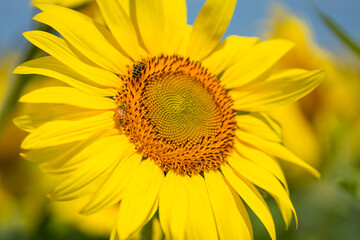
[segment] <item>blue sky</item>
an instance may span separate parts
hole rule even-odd
[[[290,10],[312,25],[312,29],[316,40],[320,45],[329,49],[337,50],[341,50],[342,47],[339,42],[329,31],[319,19],[311,7],[312,2],[333,18],[353,36],[360,41],[360,16],[359,12],[360,8],[360,0],[263,0],[238,0],[233,19],[225,35],[259,36],[264,28],[264,21],[270,14],[269,10],[272,3],[282,3],[287,6]],[[5,53],[14,49],[19,50],[24,46],[25,40],[22,36],[21,33],[32,29],[34,22],[31,20],[35,11],[31,6],[29,0],[0,0],[0,53]],[[205,0],[187,0],[188,6],[188,18],[189,24],[193,22],[202,5]]]

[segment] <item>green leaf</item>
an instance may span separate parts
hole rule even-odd
[[[355,197],[357,194],[357,182],[355,180],[349,179],[343,179],[339,181],[339,185],[347,192],[351,195]]]
[[[350,37],[342,27],[330,17],[328,16],[317,7],[316,6],[314,7],[318,15],[324,23],[342,42],[344,44],[360,59],[360,45],[351,37]]]
[[[359,169],[354,166],[350,166],[350,168],[343,173],[338,180],[338,182],[339,186],[355,199],[358,201],[360,200],[360,169]]]

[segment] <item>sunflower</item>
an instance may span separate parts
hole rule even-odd
[[[15,69],[17,74],[39,74],[60,80],[68,85],[43,88],[24,95],[19,101],[40,105],[34,112],[14,120],[19,127],[29,132],[22,144],[24,158],[40,163],[65,178],[48,196],[56,200],[68,200],[87,196],[91,198],[80,212],[90,214],[115,205],[119,206],[118,217],[111,235],[111,239],[126,239],[133,235],[155,216],[159,216],[161,227],[167,239],[253,239],[252,227],[244,203],[248,205],[264,224],[272,239],[276,239],[274,223],[270,211],[258,189],[264,189],[276,200],[287,226],[296,214],[290,199],[286,181],[277,158],[294,163],[319,177],[318,172],[294,155],[282,145],[281,128],[264,111],[297,100],[314,89],[324,76],[322,72],[297,69],[274,71],[272,67],[293,45],[290,41],[278,39],[261,42],[256,38],[231,36],[220,42],[233,13],[236,1],[207,0],[192,26],[186,24],[186,5],[184,0],[164,1],[122,1],[98,0],[98,4],[106,24],[103,25],[80,13],[60,6],[41,4],[36,6],[42,10],[34,19],[54,28],[63,38],[41,31],[24,32],[25,38],[50,55],[26,62]]]

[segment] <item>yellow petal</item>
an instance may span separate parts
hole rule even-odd
[[[271,127],[268,123],[261,118],[261,116],[254,114],[250,114],[246,115],[241,115],[236,117],[237,126],[241,129],[245,131],[256,135],[270,141],[281,142],[282,140],[279,136]]]
[[[73,143],[60,145],[46,148],[50,150],[46,152],[53,151],[59,155],[54,158],[50,158],[44,163],[39,166],[44,171],[48,173],[57,174],[66,174],[74,171],[80,165],[89,158],[98,153],[102,145],[107,143],[113,139],[117,141],[120,140],[115,138],[111,138],[111,136],[118,136],[118,130],[114,131],[108,131],[100,132],[91,136],[87,139]],[[42,149],[33,149],[34,153],[47,153]],[[69,149],[63,149],[66,145]],[[64,153],[68,153],[65,156]]]
[[[59,159],[62,159],[70,153],[77,149],[79,145],[82,145],[78,142],[74,142],[70,143],[57,146],[45,148],[37,149],[32,149],[28,151],[25,153],[21,153],[21,156],[28,161],[37,162],[55,161]]]
[[[242,87],[242,86],[251,82],[255,82],[261,76],[268,72],[275,63],[292,48],[294,44],[287,40],[273,39],[256,44],[246,55],[225,71],[221,78],[221,82],[226,85],[224,86],[229,89]]]
[[[251,222],[247,211],[243,203],[238,194],[228,182],[226,183],[228,184],[234,199],[237,206],[237,208],[244,220],[245,223],[246,224],[242,226],[245,230],[249,231],[250,237],[251,240],[253,239],[253,231]]]
[[[139,59],[146,54],[139,44],[137,34],[129,16],[126,11],[123,7],[121,1],[101,0],[97,0],[97,2],[107,25],[122,48],[132,59]]]
[[[47,56],[36,59],[28,61],[22,64],[15,69],[12,73],[19,74],[38,74],[46,76],[57,79],[79,90],[92,95],[103,96],[113,96],[117,93],[116,89],[110,88],[105,89],[92,86],[94,83],[74,71],[51,56]]]
[[[288,188],[287,184],[286,179],[280,166],[276,160],[272,157],[267,154],[252,147],[244,144],[240,142],[237,140],[235,140],[235,148],[238,152],[239,154],[243,156],[247,159],[252,161],[258,165],[262,167],[279,179],[284,186],[288,192]]]
[[[88,79],[93,81],[104,86],[116,88],[120,87],[119,86],[119,78],[114,74],[103,69],[87,64],[83,61],[78,58],[72,51],[64,40],[49,33],[41,31],[31,31],[23,33],[23,34],[29,41],[55,58],[76,72],[82,75]]]
[[[161,0],[150,1],[144,0],[137,0],[133,2],[136,13],[136,19],[138,31],[142,38],[142,41],[149,53],[153,55],[166,54],[173,54],[177,52],[183,39],[183,37],[187,27],[186,22],[186,2],[181,0],[171,0],[173,1]]]
[[[318,134],[320,133],[314,129],[314,124],[306,113],[308,113],[303,107],[301,102],[297,102],[272,110],[270,114],[280,122],[284,130],[284,145],[299,157],[313,166],[318,167],[323,160],[320,156],[323,151]],[[291,178],[294,179],[298,178],[303,177],[302,173],[288,169],[290,170],[292,175]],[[308,106],[312,103],[308,102],[306,106]],[[311,94],[313,97],[317,93]]]
[[[190,180],[188,176],[184,176],[176,175],[173,171],[169,171],[166,176],[160,191],[159,200],[159,212],[160,222],[165,235],[165,239],[185,239],[185,226],[188,215],[189,193],[187,187]]]
[[[286,226],[286,230],[289,227],[292,219],[292,210],[290,206],[283,200],[278,198],[276,199],[275,199],[279,208]],[[298,227],[298,223],[296,221],[296,228]]]
[[[254,113],[254,115],[258,117],[264,121],[278,136],[280,138],[282,143],[284,138],[283,133],[283,129],[281,124],[276,120],[268,114],[264,112],[263,112]]]
[[[103,181],[110,174],[121,159],[124,154],[124,151],[118,151],[127,140],[127,138],[123,135],[115,135],[102,139],[93,143],[91,150],[96,147],[97,151],[91,151],[92,155],[87,157],[75,171],[64,181],[58,185],[50,195],[51,198],[58,200],[69,200],[81,197],[87,194],[94,192],[98,187],[103,186]],[[84,150],[84,154],[86,154],[86,150]]]
[[[150,160],[143,160],[140,166],[134,174],[132,178],[129,182],[128,189],[120,205],[119,212],[119,216],[117,226],[117,231],[120,239],[127,239],[139,229],[145,225],[147,221],[149,221],[157,209],[158,204],[157,200],[164,177],[164,175],[160,168]]]
[[[152,218],[151,223],[152,227],[151,225],[152,235],[152,240],[163,240],[164,238],[164,234],[161,228],[160,222],[158,218],[158,216],[157,218],[156,216]]]
[[[257,84],[246,87],[238,91],[231,91],[230,94],[234,100],[234,108],[245,111],[262,111],[281,106],[293,102],[306,95],[319,85],[324,77],[324,72],[320,71],[307,71],[301,74],[293,75],[291,70],[285,70],[289,71],[289,75],[285,76],[282,73],[280,77],[276,75],[272,76],[266,80]]]
[[[218,236],[215,221],[210,202],[205,183],[204,179],[199,175],[193,175],[190,179],[188,186],[190,197],[188,216],[187,223],[187,228],[186,233],[187,239],[191,239],[198,240],[205,239],[209,240],[214,239],[218,239]]]
[[[121,150],[124,151],[131,149],[123,157],[122,161],[116,166],[114,170],[109,177],[104,183],[104,187],[100,188],[96,191],[91,199],[87,204],[81,211],[82,214],[91,214],[100,210],[111,206],[119,202],[124,196],[126,192],[129,181],[132,176],[139,166],[142,156],[136,153],[136,151],[131,142],[123,145]]]
[[[178,49],[181,41],[186,30],[187,17],[186,6],[186,1],[180,0],[162,0],[164,16],[164,32],[163,39],[164,43],[163,48],[163,53],[170,54],[174,54]]]
[[[32,3],[33,5],[47,3],[52,2],[50,3],[57,4],[62,6],[71,7],[76,7],[89,2],[93,0],[32,0]]]
[[[238,177],[228,165],[222,165],[221,169],[224,175],[231,185],[245,202],[248,204],[251,209],[258,217],[262,222],[266,228],[270,235],[272,239],[276,240],[276,233],[273,219],[270,211],[266,203],[263,199],[260,193],[252,185],[248,185],[245,181]]]
[[[291,209],[294,214],[297,226],[297,216],[295,210],[289,197],[287,192],[278,180],[272,175],[265,170],[248,160],[243,158],[235,153],[228,157],[228,162],[233,168],[238,176],[245,178],[245,179],[263,189],[269,193],[276,199],[278,199],[282,201]]]
[[[223,42],[219,43],[210,56],[206,58],[202,61],[202,65],[209,69],[210,72],[217,75],[221,74],[226,69],[232,65],[242,57],[246,52],[250,50],[253,45],[259,41],[259,38],[247,37],[233,36],[229,36]]]
[[[24,149],[35,149],[58,145],[85,139],[98,132],[114,128],[114,122],[112,118],[113,112],[106,112],[89,118],[73,121],[60,120],[56,121],[51,121],[44,124],[32,132],[26,137],[22,143],[21,147]]]
[[[126,12],[127,16],[130,16],[130,2],[132,2],[132,0],[121,0],[123,1],[119,1],[121,5],[125,12]]]
[[[163,49],[164,43],[164,11],[163,0],[154,0],[150,1],[146,0],[134,0],[136,14],[135,15],[138,29],[140,33],[143,44],[145,45],[148,52],[153,55],[157,55],[161,54]]]
[[[184,30],[183,36],[180,38],[182,39],[181,41],[177,52],[179,55],[186,56],[187,52],[187,50],[189,43],[190,37],[192,30],[192,26],[188,25],[187,24]]]
[[[251,239],[250,231],[247,228],[244,220],[238,209],[232,193],[220,172],[215,172],[211,171],[209,172],[205,172],[205,181],[210,200],[218,231],[219,237],[221,239]]]
[[[115,109],[116,105],[113,99],[108,98],[89,95],[71,87],[47,87],[45,88],[38,89],[24,95],[20,98],[19,102],[34,103],[45,103],[66,104],[91,109],[103,110],[104,109]]]
[[[217,0],[207,0],[202,8],[195,21],[192,30],[187,51],[187,55],[193,60],[198,60],[200,61],[206,57],[212,52],[219,42],[227,27],[232,17],[233,12],[236,4],[236,0],[221,1]]]
[[[119,238],[117,232],[117,222],[116,220],[115,225],[112,230],[110,236],[110,240],[119,240]]]
[[[300,159],[289,150],[285,147],[279,143],[267,141],[256,136],[239,130],[239,131],[236,132],[236,135],[240,141],[245,142],[253,146],[258,149],[267,153],[267,154],[275,156],[292,163],[297,165],[303,168],[315,176],[315,177],[320,178],[320,173],[315,169],[302,160]]]
[[[13,120],[14,124],[24,131],[31,132],[43,124],[49,121],[56,120],[75,120],[82,119],[93,116],[100,113],[100,111],[93,110],[81,108],[73,106],[61,104],[49,104],[53,105],[45,108],[44,104],[32,104],[28,111],[28,115],[18,117]]]
[[[13,123],[20,129],[26,132],[31,132],[41,125],[44,123],[42,123],[36,126],[33,125],[33,122],[30,116],[29,115],[25,115],[23,116],[18,117],[14,119],[13,118]]]
[[[45,123],[49,121],[50,118],[32,118],[34,117],[27,115],[23,115],[25,116],[16,117],[18,118],[13,119],[13,123],[20,129],[26,132],[31,132]],[[87,113],[89,114],[85,114],[80,118],[85,118],[90,117],[94,115],[94,113]],[[70,120],[77,120],[72,118],[71,119],[71,114],[66,116],[70,118]],[[74,117],[79,117],[79,114],[74,114]]]
[[[59,6],[48,4],[35,5],[43,11],[34,17],[34,20],[48,25],[52,27],[57,31],[72,45],[90,60],[106,70],[121,74],[126,73],[126,65],[130,64],[130,60],[120,53],[109,41],[105,36],[111,35],[105,27],[93,21],[92,19],[81,13],[70,9]]]

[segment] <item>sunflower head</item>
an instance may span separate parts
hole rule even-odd
[[[252,228],[244,203],[251,208],[264,224],[271,237],[275,240],[275,227],[270,211],[257,188],[267,191],[276,200],[288,227],[295,211],[290,200],[286,180],[279,164],[278,158],[297,164],[317,176],[318,172],[294,155],[282,145],[282,136],[280,126],[266,114],[266,110],[295,101],[315,88],[322,79],[322,72],[297,69],[274,71],[273,66],[293,45],[287,40],[272,40],[261,42],[256,38],[231,36],[220,42],[233,13],[236,1],[207,0],[192,27],[186,24],[186,4],[184,0],[164,1],[135,0],[131,1],[97,0],[104,21],[104,25],[71,9],[50,5],[38,5],[42,12],[34,18],[53,27],[62,37],[39,31],[32,31],[24,34],[26,38],[50,55],[21,64],[14,72],[21,74],[40,74],[60,80],[70,86],[42,88],[21,97],[22,102],[44,104],[49,110],[39,109],[15,120],[16,125],[29,132],[21,147],[29,151],[22,155],[29,160],[43,162],[43,170],[67,176],[49,196],[58,200],[69,200],[86,196],[91,197],[80,213],[89,214],[114,205],[119,205],[119,214],[111,238],[125,239],[134,235],[158,212],[161,227],[167,239],[252,239]]]
[[[214,74],[212,74],[198,62],[176,55],[168,56],[162,55],[145,59],[129,68],[127,74],[120,77],[123,83],[116,96],[116,104],[115,123],[121,128],[144,158],[150,158],[165,172],[172,170],[181,175],[186,174],[190,176],[205,171],[218,169],[225,160],[233,146],[236,126],[235,117],[231,99]]]

